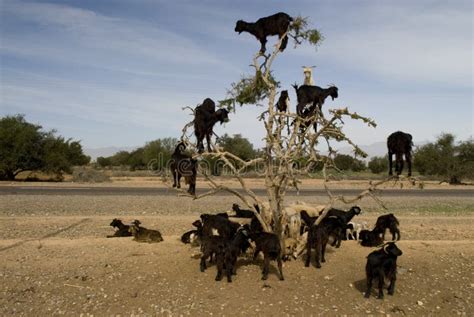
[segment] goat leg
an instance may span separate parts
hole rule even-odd
[[[392,176],[393,175],[392,170],[393,160],[392,153],[390,152],[388,153],[389,165],[389,176]]]
[[[367,289],[364,296],[366,297],[364,298],[369,298],[370,296],[372,285],[372,278],[370,274],[367,274]]]
[[[280,273],[280,277],[279,277],[282,282],[284,279],[283,273],[282,270],[282,260],[280,256],[278,256],[277,260],[279,272]]]
[[[406,162],[407,160],[408,170],[408,176],[410,177],[412,174],[412,166],[411,153],[407,153],[409,154],[405,154]]]
[[[308,241],[307,243],[307,250],[305,264],[306,267],[309,267],[311,259],[311,245]]]
[[[391,278],[389,287],[388,288],[388,295],[394,295],[395,287],[396,278],[396,274],[393,274]]]
[[[224,260],[222,259],[222,255],[216,255],[217,267],[217,274],[215,278],[216,281],[220,281],[222,278],[224,266]]]
[[[267,280],[268,276],[269,270],[270,259],[268,255],[266,256],[264,256],[264,263],[262,273],[262,280]]]
[[[322,253],[322,248],[321,243],[322,242],[318,241],[316,247],[316,268],[321,268],[321,264],[320,261]]]
[[[378,275],[378,287],[379,291],[377,299],[383,299],[384,297],[383,291],[384,281],[384,276],[383,271],[381,268]]]
[[[208,152],[212,152],[210,145],[211,143],[211,136],[210,133],[206,134],[206,137]]]
[[[263,55],[265,53],[266,49],[266,46],[265,48],[267,40],[265,36],[264,38],[260,39],[261,45],[260,53]]]
[[[325,263],[326,262],[325,257],[325,255],[327,243],[323,243],[322,245],[321,256],[321,262]]]
[[[204,272],[207,267],[206,268],[206,263],[205,263],[207,256],[203,255],[202,255],[200,263],[200,271],[203,272]]]

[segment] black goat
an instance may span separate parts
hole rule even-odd
[[[325,217],[329,217],[334,216],[339,218],[342,222],[346,224],[350,222],[354,216],[359,215],[361,212],[361,208],[357,206],[353,206],[347,211],[337,209],[333,208],[330,209]]]
[[[260,41],[261,45],[260,53],[264,54],[266,50],[265,46],[267,41],[267,36],[278,35],[282,40],[280,48],[280,51],[283,52],[287,45],[288,41],[288,36],[284,34],[288,31],[290,24],[293,20],[288,14],[281,12],[267,17],[258,19],[255,23],[249,23],[242,20],[237,21],[235,28],[235,32],[241,33],[242,32],[247,32],[253,35]]]
[[[397,269],[397,258],[404,253],[392,242],[385,244],[382,249],[373,252],[368,255],[366,267],[367,289],[364,297],[369,299],[371,291],[373,279],[377,279],[379,292],[377,299],[383,299],[384,297],[383,290],[385,279],[390,281],[388,288],[388,295],[394,295]]]
[[[352,219],[354,216],[358,215],[362,212],[361,211],[360,207],[356,206],[352,206],[349,211],[345,211],[333,208],[329,210],[326,216],[327,217],[338,217],[345,226],[344,230],[344,234],[346,232],[348,225],[348,224]],[[344,235],[340,235],[335,237],[335,239],[331,245],[332,246],[336,246],[336,248],[339,248],[341,244],[341,241],[344,237]]]
[[[263,232],[256,232],[252,231],[248,225],[243,225],[244,228],[249,234],[250,239],[255,242],[256,246],[253,258],[254,262],[255,261],[259,253],[263,251],[264,259],[264,263],[262,271],[262,280],[266,280],[268,277],[269,269],[269,265],[271,260],[277,261],[278,268],[279,272],[279,279],[284,280],[282,269],[282,253],[280,241],[277,235],[273,233]]]
[[[389,164],[389,175],[393,175],[392,172],[392,157],[394,153],[396,159],[395,170],[398,176],[403,172],[403,155],[404,155],[408,165],[408,176],[411,176],[412,160],[411,155],[413,143],[412,139],[412,135],[399,131],[397,131],[389,135],[387,139],[387,143]]]
[[[108,235],[107,238],[120,237],[128,237],[133,235],[129,232],[129,227],[131,226],[123,224],[121,220],[116,218],[115,217],[109,225],[117,229],[113,235]]]
[[[189,184],[188,193],[195,196],[196,183],[197,167],[197,161],[188,154],[184,153],[186,146],[183,142],[179,142],[171,156],[170,169],[172,173],[173,177],[173,187],[180,188],[180,180],[182,176],[184,176],[186,184]]]
[[[361,245],[367,247],[374,247],[379,246],[383,244],[383,239],[381,236],[380,232],[379,232],[372,230],[373,231],[365,230],[361,230],[359,234],[359,240],[361,241]]]
[[[311,260],[311,250],[313,246],[316,250],[316,267],[321,268],[321,262],[325,263],[325,250],[331,234],[337,237],[341,237],[346,227],[344,223],[337,217],[325,217],[318,225],[314,225],[317,217],[310,217],[304,209],[301,213],[301,217],[308,227],[309,227],[307,239],[307,254],[305,264],[308,268]]]
[[[331,96],[333,100],[338,97],[338,88],[335,86],[331,86],[325,89],[318,86],[303,85],[298,87],[295,83],[293,86],[296,92],[297,98],[298,103],[296,109],[299,116],[306,118],[314,115],[315,110],[317,105],[321,114],[323,104],[328,96]],[[312,104],[307,111],[303,111],[308,104]]]
[[[210,215],[212,214],[203,214],[200,216],[203,224],[203,234],[208,236],[212,236],[213,229],[217,230],[218,234],[222,237],[227,240],[232,239],[240,226],[238,223],[228,220],[228,215],[226,214]]]
[[[200,220],[196,220],[191,224],[197,228],[198,229],[191,230],[184,233],[181,237],[181,241],[185,244],[192,244],[196,243],[200,244],[200,238],[202,235],[202,223]]]
[[[287,90],[283,90],[280,94],[280,96],[276,104],[276,107],[279,112],[287,113],[289,106],[289,97],[288,92]],[[286,122],[288,135],[290,134],[289,121],[289,117],[286,117]],[[283,118],[284,120],[284,117],[280,117],[280,124],[284,123]]]
[[[232,207],[232,209],[235,213],[235,215],[231,217],[242,218],[253,218],[255,215],[253,211],[249,210],[240,209],[239,205],[237,204],[233,204]]]
[[[201,237],[201,249],[202,253],[200,263],[200,272],[204,272],[207,267],[206,264],[206,260],[211,257],[215,254],[217,260],[218,258],[221,264],[227,243],[227,240],[221,236],[212,236],[214,235],[209,236],[204,233]],[[216,280],[219,280],[218,277],[220,275],[216,275]]]
[[[249,237],[248,231],[244,228],[238,230],[232,240],[228,242],[223,253],[218,253],[216,260],[217,260],[217,268],[218,272],[216,280],[220,280],[222,277],[223,269],[225,268],[228,282],[232,282],[232,275],[236,275],[236,268],[237,259],[240,254],[245,253],[250,245],[248,241]]]
[[[390,214],[379,216],[376,222],[375,229],[374,227],[373,231],[381,234],[383,239],[385,239],[385,235],[386,229],[390,229],[389,230],[392,235],[392,240],[400,240],[400,232],[398,228],[399,224],[399,222],[397,218],[391,213]]]
[[[279,112],[285,112],[285,114],[288,110],[289,98],[288,92],[287,90],[283,90],[280,94],[280,96],[276,104],[276,107]]]
[[[210,140],[213,133],[213,129],[214,125],[218,122],[222,123],[228,121],[228,110],[222,109],[215,110],[215,104],[213,100],[207,97],[203,102],[203,103],[195,108],[194,129],[195,134],[197,139],[197,144],[198,152],[201,153],[205,150],[204,149],[203,141],[206,137],[208,152],[211,152],[211,148],[210,146],[211,142]]]

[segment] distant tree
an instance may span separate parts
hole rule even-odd
[[[17,115],[13,116],[6,116],[0,120],[0,179],[13,180],[20,172],[38,170],[42,167],[42,141],[45,134],[41,131],[42,127],[38,125],[31,124],[26,121],[23,115]]]
[[[256,157],[256,152],[251,142],[240,134],[236,134],[232,136],[227,135],[229,134],[224,134],[220,139],[219,137],[218,143],[224,150],[233,154],[237,156],[243,160],[248,160],[252,159]]]
[[[144,148],[138,148],[130,153],[127,164],[132,171],[135,170],[141,170],[146,169],[147,165],[144,159]]]
[[[356,172],[359,171],[365,170],[365,164],[364,162],[353,157],[348,155],[342,154],[337,154],[334,158],[334,163],[336,167],[342,170],[351,170]]]
[[[144,170],[150,168],[156,170],[166,168],[169,161],[178,141],[176,138],[163,138],[148,142],[142,147],[140,147],[130,152],[126,151],[120,151],[109,157],[98,157],[97,162],[100,167],[115,166],[125,166],[132,170]]]
[[[97,164],[101,167],[105,167],[112,166],[112,161],[110,157],[97,157]]]
[[[86,165],[90,162],[90,157],[83,154],[82,147],[79,142],[70,139],[66,140],[62,136],[57,137],[51,132],[46,134],[46,136],[43,141],[42,152],[42,166],[41,170],[47,173],[55,174],[58,179],[62,179],[62,173],[72,173],[72,167]]]
[[[71,171],[72,166],[89,164],[90,158],[83,154],[81,145],[79,141],[66,140],[60,136],[56,136],[54,131],[45,132],[40,125],[31,124],[26,121],[23,115],[17,115],[13,116],[7,116],[0,119],[0,179],[10,180],[14,180],[17,175],[24,171],[42,171],[48,173],[54,173],[58,178],[62,178],[62,173]]]
[[[460,143],[456,146],[454,134],[444,133],[433,143],[429,143],[417,149],[414,154],[414,165],[417,171],[422,175],[430,175],[443,177],[452,184],[460,183],[461,178],[472,178],[474,173],[473,168],[474,154],[474,147],[472,139]]]
[[[162,138],[147,143],[143,148],[143,160],[148,167],[156,170],[166,168],[168,162],[171,158],[171,156],[178,141],[176,138]]]
[[[371,172],[376,174],[380,173],[385,172],[388,170],[388,157],[386,156],[384,157],[372,157],[368,164],[368,168]]]
[[[129,166],[130,155],[132,155],[127,151],[120,151],[109,157],[111,161],[111,165],[114,166]]]

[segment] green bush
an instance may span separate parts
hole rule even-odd
[[[474,176],[474,144],[472,139],[456,144],[454,135],[446,133],[440,136],[434,143],[429,143],[415,150],[414,155],[414,168],[422,175],[438,176],[443,177],[447,181],[454,184],[459,183],[461,179],[472,179]]]
[[[376,174],[388,171],[388,157],[386,156],[384,157],[374,157],[370,160],[368,164],[368,168],[371,172]]]

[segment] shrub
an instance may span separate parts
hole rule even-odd
[[[80,167],[75,169],[74,170],[72,176],[72,181],[77,182],[97,183],[106,182],[110,181],[110,179],[107,175],[100,171],[88,168]]]

